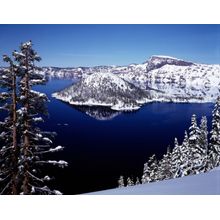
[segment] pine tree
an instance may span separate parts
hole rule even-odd
[[[138,177],[136,177],[136,180],[135,185],[137,185],[141,184],[141,183]]]
[[[180,151],[181,155],[180,156],[180,163],[179,167],[180,165],[179,176],[181,177],[189,175],[191,172],[192,162],[190,158],[191,153],[190,151],[189,144],[189,140],[188,135],[186,130],[185,133],[184,139],[181,146],[180,147]]]
[[[120,176],[118,182],[118,187],[120,188],[125,186],[124,181],[124,177],[122,176]]]
[[[143,173],[142,177],[141,181],[142,179],[142,183],[149,183],[151,181],[150,176],[151,171],[149,166],[147,161],[144,165]]]
[[[203,166],[201,170],[199,171],[202,172],[207,172],[205,171],[209,170],[209,166],[208,153],[208,132],[207,123],[207,119],[204,115],[201,120],[200,127],[201,134],[200,137],[200,141],[201,153],[203,160],[202,162]]]
[[[210,163],[210,168],[213,168],[220,165],[220,95],[217,99],[214,109],[212,113],[212,128],[210,134],[211,134],[209,148],[209,153],[208,151]]]
[[[158,180],[164,180],[172,178],[172,174],[171,170],[172,166],[171,161],[171,154],[170,147],[167,148],[167,153],[163,155],[163,158],[159,161],[158,170]]]
[[[190,159],[192,163],[192,167],[191,170],[192,174],[197,174],[205,170],[205,166],[206,166],[204,158],[204,154],[205,152],[203,146],[200,144],[202,143],[201,138],[201,131],[199,127],[197,125],[196,115],[192,115],[191,124],[190,128],[189,129],[189,141],[190,155]]]
[[[149,159],[144,165],[143,173],[142,178],[142,183],[147,183],[152,182],[157,180],[158,164],[155,154],[150,157],[149,158]]]
[[[127,186],[134,186],[134,182],[129,176],[127,179]]]
[[[172,174],[172,177],[175,178],[179,177],[181,175],[180,173],[181,157],[181,149],[179,144],[177,138],[175,138],[174,143],[174,147],[172,152],[171,161],[172,166],[171,170]]]
[[[18,194],[18,181],[17,177],[18,173],[18,159],[19,147],[17,141],[17,116],[16,112],[17,104],[16,83],[17,75],[17,67],[13,61],[8,56],[4,55],[3,60],[9,64],[9,67],[5,69],[0,77],[0,85],[5,91],[0,93],[0,100],[3,105],[0,110],[7,110],[7,116],[4,121],[0,123],[0,139],[1,137],[4,144],[0,150],[0,186],[1,194]]]
[[[207,124],[207,120],[206,116],[203,116],[201,120],[200,126],[201,132],[201,138],[200,142],[202,147],[203,147],[205,155],[206,153],[207,155],[208,147],[208,131]]]
[[[2,178],[2,172],[7,174],[8,170],[4,168],[11,166],[11,168],[16,175],[16,183],[17,190],[16,194],[60,194],[60,192],[56,190],[50,190],[45,183],[51,179],[48,175],[43,176],[43,172],[42,165],[48,164],[57,165],[64,168],[67,164],[67,162],[60,160],[61,161],[48,160],[48,153],[60,151],[64,148],[60,146],[54,147],[56,148],[51,147],[54,133],[41,131],[37,125],[38,122],[43,122],[43,115],[47,114],[46,104],[48,100],[45,94],[32,90],[33,85],[44,84],[45,82],[44,76],[37,73],[38,68],[34,65],[36,61],[40,61],[40,57],[38,55],[32,48],[32,42],[30,41],[20,45],[20,52],[14,51],[13,55],[16,65],[14,65],[6,55],[4,59],[11,64],[6,76],[5,74],[1,77],[3,84],[7,86],[8,90],[12,91],[10,94],[6,93],[1,94],[6,103],[2,108],[9,111],[9,117],[7,117],[4,123],[1,123],[3,129],[7,129],[6,125],[8,125],[9,131],[1,133],[4,138],[4,145],[0,152],[3,162],[0,168],[0,177]],[[13,182],[13,178],[9,175],[10,185],[6,185],[8,190]],[[14,81],[15,73],[20,77],[17,83]],[[6,192],[6,187],[4,187],[3,192],[5,194],[10,194],[15,193],[10,191]],[[14,150],[6,153],[6,148],[12,149]],[[18,94],[16,88],[17,84],[18,86]],[[8,100],[9,97],[12,100]],[[15,161],[13,158],[15,155]]]

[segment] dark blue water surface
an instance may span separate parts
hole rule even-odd
[[[195,113],[200,120],[202,115],[206,115],[210,123],[213,104],[187,104],[155,103],[147,104],[138,111],[131,113],[123,113],[115,117],[111,120],[101,121],[91,117],[84,113],[85,109],[77,109],[56,99],[51,97],[51,93],[60,90],[73,83],[73,81],[67,80],[51,80],[44,86],[38,86],[36,89],[46,93],[51,100],[48,106],[50,115],[46,122],[42,125],[44,129],[57,132],[57,136],[55,140],[55,144],[65,146],[64,151],[50,156],[53,158],[65,160],[69,163],[69,167],[64,169],[57,168],[50,171],[56,180],[51,184],[65,194],[76,194],[106,189],[116,187],[119,175],[130,176],[141,176],[144,164],[149,156],[155,153],[160,158],[166,151],[168,145],[173,146],[173,141],[176,136],[181,143],[184,135],[184,130],[189,128],[191,115]],[[106,109],[104,108],[98,110],[105,113]]]

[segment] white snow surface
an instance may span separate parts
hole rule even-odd
[[[153,69],[145,73],[136,70],[132,72],[124,73],[120,73],[119,76],[125,80],[143,89],[146,89],[146,86],[156,91],[160,91],[164,94],[157,93],[153,94],[152,100],[155,101],[158,97],[164,101],[181,102],[198,102],[196,103],[214,102],[219,94],[220,82],[220,65],[195,64],[187,66],[188,65],[183,66],[166,64],[161,67]]]
[[[85,85],[90,86],[92,85],[95,88],[99,88],[101,83],[102,84],[105,83],[105,86],[111,86],[111,84],[117,85],[115,86],[120,88],[118,89],[125,91],[127,89],[131,90],[130,89],[127,85],[127,83],[119,77],[110,73],[95,73],[91,75],[87,77],[86,77],[84,81]]]
[[[164,55],[152,55],[152,57],[155,57],[169,59],[173,59],[180,60],[180,59],[170,56]]]
[[[189,176],[168,180],[137,185],[134,186],[124,187],[88,193],[90,195],[220,195],[220,166],[208,172],[195,175]]]

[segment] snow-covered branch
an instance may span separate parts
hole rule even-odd
[[[68,167],[68,163],[67,162],[62,160],[58,161],[53,160],[50,160],[46,161],[36,161],[37,164],[47,164],[56,165],[62,168],[66,167],[67,165]]]
[[[60,151],[64,149],[64,147],[60,146],[58,146],[54,148],[50,148],[50,149],[46,151],[41,151],[34,154],[38,154],[36,155],[41,154],[56,152]]]
[[[62,193],[60,191],[56,190],[50,190],[47,186],[41,187],[36,187],[38,186],[29,185],[31,186],[31,190],[32,194],[41,194],[56,195],[62,195]]]

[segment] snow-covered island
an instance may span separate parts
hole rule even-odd
[[[162,102],[196,103],[214,102],[219,94],[220,82],[220,64],[213,65],[201,64],[190,62],[167,56],[154,55],[148,60],[141,64],[133,64],[126,66],[108,66],[86,67],[74,69],[72,77],[76,76],[81,79],[79,82],[64,90],[53,94],[54,97],[61,100],[69,103],[73,105],[96,106],[107,106],[114,110],[123,111],[129,110],[130,111],[138,109],[142,104],[155,101]],[[62,69],[56,69],[58,73],[48,69],[45,73],[51,76],[64,76]],[[71,70],[68,70],[68,78],[71,77]]]
[[[123,111],[130,110],[137,110],[141,104],[148,101],[149,93],[124,80],[118,76],[111,73],[95,73],[88,76],[83,79],[79,82],[67,88],[60,92],[54,93],[53,97],[69,103],[73,105],[84,106],[102,106],[109,107],[113,110]]]

